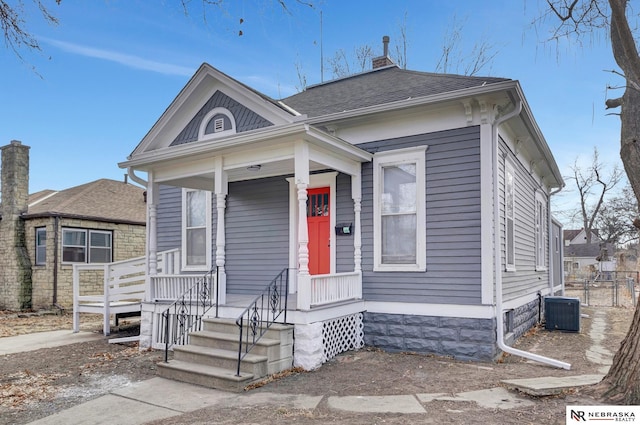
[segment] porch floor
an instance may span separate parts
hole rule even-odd
[[[297,324],[304,323],[311,323],[338,317],[364,311],[364,302],[360,299],[349,300],[320,306],[313,307],[309,310],[303,311],[297,309],[297,294],[288,294],[287,307],[287,323]],[[226,294],[226,303],[219,306],[219,317],[224,318],[237,318],[242,312],[246,308],[254,301],[256,295],[240,294]],[[207,316],[212,316],[216,314],[212,309]],[[268,300],[265,300],[265,306],[268,306]]]

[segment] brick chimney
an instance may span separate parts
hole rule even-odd
[[[383,55],[372,59],[372,68],[375,69],[395,64],[389,57],[388,48],[390,37],[385,35],[382,39],[383,43]]]
[[[0,148],[1,160],[1,168],[0,172],[1,184],[0,188],[1,192],[0,251],[0,309],[17,310],[31,309],[31,264],[26,247],[25,226],[21,215],[27,212],[28,204],[29,172],[29,147],[14,139],[10,144]]]

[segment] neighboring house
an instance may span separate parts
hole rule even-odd
[[[161,251],[180,250],[182,274],[203,273],[216,265],[219,272],[219,315],[232,318],[284,268],[291,271],[288,321],[295,324],[295,363],[306,368],[319,366],[324,356],[309,348],[345,341],[344,348],[357,346],[358,338],[383,349],[434,353],[465,359],[494,359],[499,353],[498,340],[520,336],[539,319],[540,298],[562,290],[560,225],[550,217],[550,195],[565,185],[549,148],[537,125],[518,81],[502,78],[450,75],[402,70],[382,56],[371,71],[308,87],[303,92],[275,101],[204,63],[120,167],[148,174],[149,241],[148,252],[152,288]],[[162,306],[150,301],[143,306],[142,346],[161,346],[157,329]]]
[[[2,147],[2,203],[0,227],[0,309],[16,310],[49,308],[53,306],[68,309],[72,308],[72,265],[79,263],[107,263],[145,255],[146,206],[143,188],[127,183],[104,179],[59,191],[47,190],[28,195],[29,147],[13,140],[9,145]],[[98,285],[97,291],[102,291],[102,278],[88,284]]]
[[[583,244],[587,244],[587,233],[585,229],[581,229],[577,230],[563,230],[563,240],[565,246]],[[603,242],[599,235],[599,231],[596,229],[591,229],[591,243],[597,244]]]
[[[594,278],[598,275],[601,277],[608,277],[607,272],[615,271],[617,261],[616,257],[615,246],[610,243],[606,243],[600,238],[599,233],[596,229],[592,230],[591,243],[586,243],[586,232],[583,228],[579,230],[563,230],[564,246],[564,265],[565,275],[567,279],[589,279]]]

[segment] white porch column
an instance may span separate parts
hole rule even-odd
[[[223,158],[217,157],[215,163],[215,188],[217,215],[216,232],[216,265],[218,268],[218,297],[217,304],[226,304],[226,273],[225,269],[226,255],[225,217],[226,205],[226,199],[228,192],[228,181],[226,173],[223,169]]]
[[[354,272],[361,272],[362,253],[361,248],[362,248],[361,235],[361,175],[351,175],[352,189],[352,198],[354,202]]]
[[[298,292],[297,301],[297,308],[301,310],[309,310],[311,301],[311,280],[309,272],[309,262],[307,214],[307,188],[309,184],[309,154],[308,145],[303,141],[298,141],[295,147],[295,179],[297,191],[298,207],[298,271],[297,288]]]
[[[145,297],[145,302],[151,302],[155,297],[155,288],[152,282],[152,276],[156,276],[158,269],[157,232],[157,209],[159,194],[159,186],[154,181],[153,171],[148,173],[147,196],[147,225],[146,229],[147,235],[147,248],[146,252],[147,258],[147,270],[145,282],[146,286]],[[153,311],[145,308],[144,302],[141,314],[139,349],[142,350],[152,347],[154,324],[153,326],[154,316]]]
[[[148,250],[148,274],[153,275],[157,274],[158,265],[157,250],[157,212],[158,184],[153,182],[153,173],[150,172],[148,176],[147,195],[147,208],[148,212],[147,223]]]

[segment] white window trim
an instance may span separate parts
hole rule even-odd
[[[63,227],[61,230],[62,234],[62,238],[60,242],[61,250],[61,264],[107,264],[114,261],[114,238],[113,231],[107,230],[83,228]],[[83,262],[65,261],[63,260],[64,256],[64,235],[65,231],[84,232],[85,234],[85,259]],[[90,243],[91,233],[102,233],[111,235],[110,257],[111,255],[110,261],[103,263],[94,263],[90,262],[91,241]]]
[[[87,229],[87,255],[89,264],[106,264],[104,263],[95,263],[91,262],[91,251],[92,247],[91,242],[91,233],[99,233],[106,234],[110,235],[110,241],[111,243],[109,248],[110,256],[110,261],[105,262],[108,263],[113,262],[113,244],[114,246],[113,239],[113,232],[106,230],[91,229]],[[98,247],[103,249],[106,247]]]
[[[205,246],[206,250],[205,255],[206,265],[187,265],[187,217],[186,213],[187,197],[187,192],[196,191],[199,189],[182,188],[182,203],[181,214],[182,218],[181,223],[181,270],[186,272],[191,271],[209,271],[212,266],[212,193],[209,191],[205,191],[206,225],[205,234],[206,232],[206,242]]]
[[[231,112],[225,108],[220,107],[216,107],[207,113],[201,122],[199,129],[198,136],[198,140],[218,138],[219,137],[225,136],[236,133],[236,124],[235,119]],[[225,115],[230,121],[232,127],[228,130],[221,131],[205,134],[206,128],[209,122],[214,116],[220,114]]]
[[[547,271],[546,255],[547,249],[546,249],[548,237],[547,232],[547,199],[541,191],[536,191],[534,203],[535,203],[534,231],[535,231],[534,237],[535,247],[535,271]],[[535,228],[535,223],[537,223],[539,211],[538,205],[540,203],[545,213],[540,219],[539,228]]]
[[[375,153],[373,161],[373,191],[374,215],[373,219],[374,231],[374,271],[394,271],[398,272],[405,271],[415,272],[426,271],[426,185],[425,181],[426,163],[425,154],[428,146],[415,147]],[[382,205],[380,192],[382,185],[382,167],[409,163],[416,164],[416,241],[416,264],[382,264],[382,253]]]
[[[516,190],[516,180],[515,167],[510,161],[506,161],[505,165],[504,186],[504,224],[505,268],[506,271],[516,271],[516,251],[515,247],[516,219],[516,214],[515,209],[517,204],[515,200],[517,191]],[[513,178],[513,185],[512,189],[513,193],[513,209],[512,207],[513,215],[512,219],[513,223],[513,240],[509,240],[508,228],[507,205],[507,176],[510,172]],[[511,249],[513,256],[513,264],[508,263],[509,253]]]
[[[47,255],[46,251],[47,243],[46,244],[47,232],[46,227],[37,227],[35,230],[35,265],[37,266],[41,266],[46,265],[46,259]],[[40,232],[44,232],[45,236],[44,253],[44,261],[39,261],[40,259],[38,255],[38,250],[41,246],[38,245],[38,235]]]

